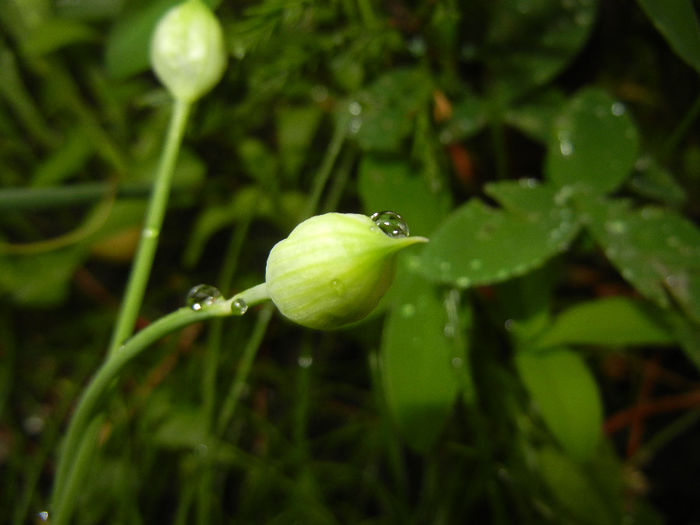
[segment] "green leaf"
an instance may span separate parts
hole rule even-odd
[[[99,33],[89,26],[74,20],[57,18],[51,18],[32,28],[24,43],[24,48],[26,52],[32,55],[39,56],[48,54],[68,45],[83,42],[94,42],[99,40]]]
[[[668,170],[661,166],[653,159],[649,157],[643,157],[638,160],[635,165],[638,171],[629,181],[629,187],[639,195],[646,198],[652,199],[673,206],[680,206],[685,202],[687,198],[685,189],[677,182],[672,174]]]
[[[556,117],[560,112],[566,100],[565,96],[559,89],[549,89],[535,92],[532,97],[524,100],[520,103],[507,109],[504,117],[506,122],[534,140],[544,143],[549,141]]]
[[[509,92],[509,97],[528,91],[533,87],[545,84],[557,75],[573,59],[584,44],[593,26],[596,14],[597,1],[563,2],[556,0],[502,0],[490,3],[491,15],[488,25],[486,48],[483,52],[490,78],[495,78],[499,91]]]
[[[77,174],[87,162],[94,150],[94,144],[87,136],[87,131],[83,128],[77,127],[67,133],[62,145],[55,149],[50,156],[38,164],[32,178],[32,186],[48,186],[57,184]]]
[[[445,334],[445,327],[448,320],[445,308],[437,295],[437,290],[418,276],[413,276],[412,286],[406,288],[407,292],[391,310],[385,323],[381,350],[386,394],[389,408],[395,418],[401,433],[408,443],[417,450],[425,452],[432,446],[442,430],[450,413],[459,388],[458,372],[452,365],[455,350],[454,340]],[[463,355],[460,364],[464,365],[465,359]]]
[[[162,15],[170,8],[181,2],[177,0],[154,0],[153,2],[135,3],[136,8],[128,12],[115,24],[107,38],[105,54],[105,60],[108,73],[113,77],[118,79],[125,78],[149,69],[150,65],[149,57],[151,36],[156,24]],[[204,0],[211,7],[219,2],[213,0]]]
[[[546,425],[563,448],[574,458],[581,460],[589,459],[594,452],[601,438],[602,408],[599,392],[593,376],[580,355],[564,347],[544,351],[522,350],[515,355],[515,364],[522,380]]]
[[[676,54],[697,70],[700,71],[700,26],[692,0],[637,0],[644,11],[667,41]]]
[[[563,523],[576,523],[584,525],[612,525],[619,524],[621,520],[621,512],[611,507],[595,483],[581,465],[552,447],[547,447],[540,450],[537,455],[538,470],[550,491],[560,503],[570,519],[562,519],[564,516],[558,516]],[[619,498],[618,494],[612,494],[610,499],[617,502]],[[612,479],[619,479],[620,473],[612,472]]]
[[[41,307],[51,306],[61,302],[65,299],[69,291],[70,281],[75,270],[82,261],[84,254],[84,249],[78,245],[71,247],[35,255],[17,256],[0,255],[0,289],[5,297],[14,303],[26,306]]]
[[[579,303],[556,316],[551,326],[535,341],[537,346],[556,346],[564,344],[624,345],[666,345],[674,343],[674,339],[667,328],[659,323],[653,312],[638,301],[622,297],[611,297]]]
[[[550,257],[565,250],[580,228],[570,209],[556,205],[554,201],[556,196],[553,188],[537,185],[535,181],[525,179],[519,183],[511,183],[489,186],[489,192],[507,205],[505,210],[493,209],[475,198],[453,212],[431,236],[430,242],[419,257],[411,258],[411,264],[414,269],[432,281],[452,284],[463,288],[502,281],[525,273],[542,264]]]
[[[401,214],[408,224],[412,235],[428,235],[433,232],[449,209],[449,202],[447,193],[432,191],[425,179],[412,173],[410,165],[406,161],[384,158],[366,154],[359,165],[358,188],[364,211],[370,213],[385,210],[390,210]]]
[[[443,143],[448,143],[467,139],[475,135],[482,130],[487,121],[487,116],[486,106],[483,100],[475,94],[469,93],[454,103],[452,114],[440,134],[440,138]]]
[[[350,132],[354,134],[360,147],[366,150],[383,151],[394,151],[399,149],[401,142],[411,131],[415,114],[429,100],[432,84],[429,75],[420,69],[397,69],[382,76],[365,90],[358,93],[355,100],[347,105],[347,109],[352,117],[349,122]]]
[[[558,186],[565,187],[584,188],[594,193],[603,194],[608,193],[618,188],[629,174],[637,158],[638,152],[638,133],[623,104],[615,100],[603,91],[591,87],[579,92],[563,110],[557,119],[549,140],[545,170],[548,177]]]
[[[584,209],[588,227],[595,239],[603,248],[607,257],[620,272],[624,278],[642,294],[662,306],[669,306],[666,290],[693,320],[700,323],[700,232],[692,223],[676,212],[658,207],[647,207],[632,210],[626,201],[587,201],[580,204]]]

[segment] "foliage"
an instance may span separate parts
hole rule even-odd
[[[87,429],[89,461],[74,523],[512,523],[690,522],[700,520],[693,492],[700,462],[696,448],[700,358],[700,136],[698,132],[700,31],[692,1],[621,3],[587,0],[429,1],[409,2],[262,0],[244,3],[210,2],[223,27],[229,64],[222,81],[194,107],[174,173],[172,196],[139,322],[142,327],[183,304],[186,291],[198,282],[216,284],[227,296],[263,281],[268,251],[307,216],[324,212],[398,211],[430,243],[402,252],[393,286],[370,318],[344,329],[320,333],[293,325],[266,307],[251,307],[245,316],[188,326],[131,362]],[[0,284],[5,299],[0,317],[0,515],[22,524],[48,508],[59,445],[77,397],[104,355],[138,237],[173,102],[148,70],[148,43],[156,21],[175,1],[32,1],[6,3],[0,13]]]

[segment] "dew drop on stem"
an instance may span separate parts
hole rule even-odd
[[[371,215],[370,218],[387,236],[394,238],[403,238],[409,236],[409,229],[407,224],[399,214],[391,211],[380,211]]]
[[[238,298],[232,301],[231,306],[232,313],[239,315],[242,315],[246,313],[248,309],[248,305],[242,298]]]
[[[186,299],[186,305],[194,311],[199,311],[208,307],[215,303],[219,299],[221,298],[221,293],[215,286],[204,284],[200,284],[191,288],[187,294]]]

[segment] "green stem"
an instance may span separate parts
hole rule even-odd
[[[211,324],[208,334],[202,382],[202,408],[207,434],[212,433],[214,421],[215,400],[220,351],[223,337],[224,319],[214,319]],[[231,286],[237,263],[252,217],[248,216],[235,230],[231,236],[224,259],[217,285],[220,290],[228,290]],[[207,463],[198,487],[197,514],[197,522],[204,525],[212,522],[211,516],[213,492],[214,472],[212,463]]]
[[[146,348],[168,333],[193,323],[216,317],[223,317],[236,314],[230,309],[234,298],[223,301],[219,301],[199,311],[194,311],[189,308],[182,308],[163,317],[142,330],[126,342],[118,351],[109,355],[82,394],[68,428],[61,455],[58,463],[52,498],[52,507],[55,514],[53,523],[58,525],[69,518],[73,501],[68,498],[68,487],[74,486],[82,477],[77,460],[84,455],[84,449],[89,446],[89,440],[82,438],[99,401],[118,374],[128,362]],[[256,298],[262,297],[257,290],[251,297],[244,292],[238,297],[246,297],[248,305],[253,305]]]
[[[690,109],[686,113],[684,117],[664,144],[661,150],[661,157],[664,161],[669,159],[688,130],[698,117],[700,114],[700,95],[698,95]]]
[[[45,187],[8,187],[0,189],[0,212],[29,210],[34,211],[47,209],[64,208],[76,205],[91,203],[109,196],[115,192],[115,184],[111,182],[97,182]],[[119,185],[116,189],[116,198],[140,198],[146,196],[152,188],[152,182],[132,182]],[[173,191],[190,191],[193,187],[188,184],[177,184],[173,187]]]
[[[216,435],[222,435],[234,415],[238,400],[239,400],[246,384],[248,375],[257,352],[263,339],[274,308],[272,304],[268,304],[261,311],[256,321],[253,331],[249,340],[243,351],[233,382],[220,411],[216,427]]]
[[[113,355],[132,332],[140,309],[156,250],[166,208],[174,169],[191,106],[188,102],[176,99],[165,144],[156,175],[153,190],[142,233],[125,294],[115,327],[109,349],[109,355]]]
[[[321,165],[315,177],[313,186],[305,211],[304,219],[308,217],[316,210],[323,190],[331,174],[333,166],[339,154],[344,141],[347,135],[348,125],[348,119],[340,117],[336,124],[332,138]]]

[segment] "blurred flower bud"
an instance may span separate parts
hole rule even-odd
[[[175,98],[188,102],[193,102],[211,89],[221,78],[225,69],[227,59],[222,29],[216,17],[202,0],[188,0],[169,10],[159,21],[152,37],[150,50],[151,64],[157,76]]]
[[[408,237],[408,228],[399,215],[392,212],[380,212],[369,217],[357,214],[330,213],[309,218],[297,226],[286,239],[276,244],[269,254],[266,271],[266,285],[268,294],[281,313],[298,324],[315,329],[331,329],[362,319],[371,312],[390,285],[394,273],[396,252],[411,245],[428,241],[422,237]]]

